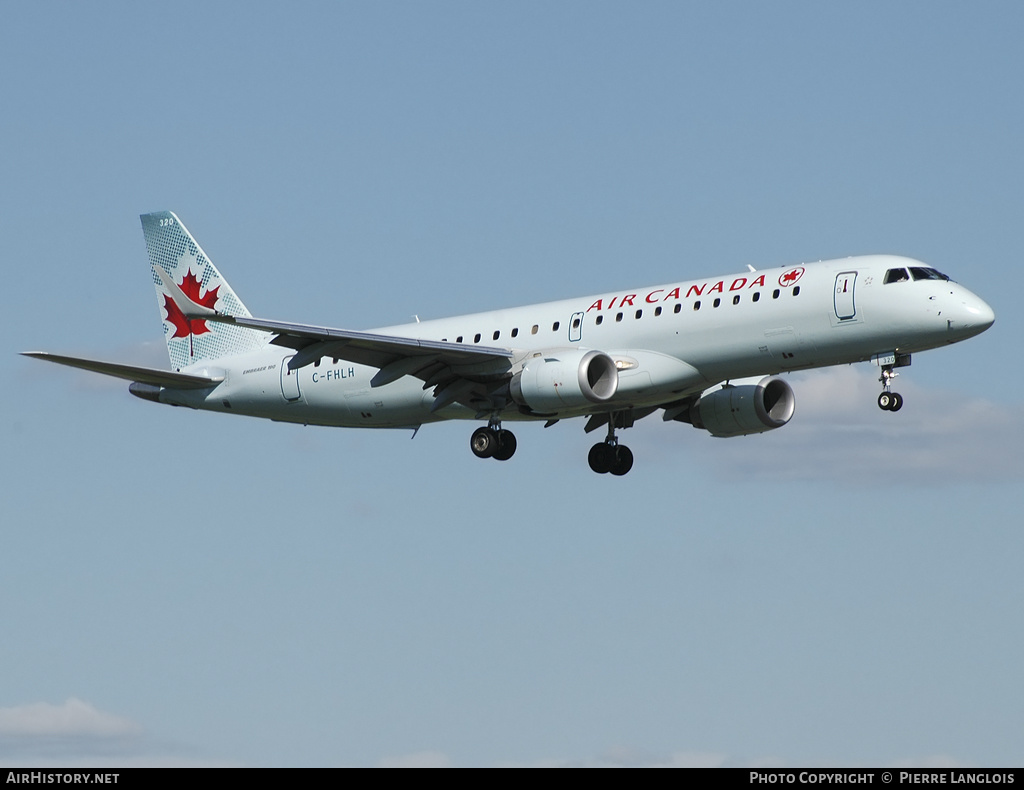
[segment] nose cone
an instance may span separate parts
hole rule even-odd
[[[972,300],[965,301],[965,307],[967,314],[971,317],[967,322],[971,324],[980,332],[989,328],[995,322],[995,315],[993,309],[985,302],[981,299],[975,296]]]
[[[966,336],[973,336],[985,331],[994,323],[995,317],[993,309],[983,300],[972,293],[966,291],[954,325]]]

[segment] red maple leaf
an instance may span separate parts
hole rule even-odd
[[[781,275],[779,281],[782,286],[788,286],[794,284],[801,277],[804,272],[803,267],[797,267]]]
[[[181,311],[170,296],[164,294],[164,306],[167,313],[167,320],[174,325],[175,331],[171,338],[186,337],[193,335],[198,335],[211,332],[204,319],[188,319]],[[218,299],[219,284],[216,288],[208,290],[201,296],[201,283],[198,277],[189,270],[179,285],[182,291],[193,303],[213,309]]]

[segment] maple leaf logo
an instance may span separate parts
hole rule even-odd
[[[803,267],[796,267],[782,274],[779,279],[779,284],[784,287],[787,287],[796,283],[801,277],[805,271]]]
[[[167,313],[167,320],[176,328],[172,338],[184,338],[193,335],[201,335],[211,331],[203,319],[188,319],[181,311],[170,296],[164,294],[164,306]],[[218,293],[220,285],[201,294],[201,283],[198,277],[189,268],[188,273],[178,285],[186,296],[195,304],[213,309],[218,299]]]

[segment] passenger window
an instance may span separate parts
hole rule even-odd
[[[474,338],[474,343],[479,343],[481,339],[481,334],[477,333]]]
[[[654,315],[657,317],[661,315],[662,311],[662,307],[658,306],[655,310],[655,311]]]
[[[682,303],[677,303],[674,308],[674,312],[678,314],[681,310],[682,305],[680,304]]]
[[[518,328],[513,328],[511,332],[511,337],[515,339],[518,335]]]
[[[603,316],[599,314],[596,318],[595,323],[597,325],[601,325],[603,322]]]
[[[462,343],[463,341],[463,336],[459,336],[456,338],[456,342],[458,343]]]
[[[738,294],[734,296],[733,300],[733,304],[735,305],[739,304],[740,300],[740,296]]]
[[[776,288],[773,292],[772,298],[774,299],[778,299],[780,295],[780,290]]]
[[[552,326],[552,331],[557,331],[559,328],[560,324],[561,323],[556,321]]]
[[[635,314],[635,319],[640,319],[642,316],[642,310],[637,310]]]
[[[884,280],[884,284],[907,281],[909,278],[906,270],[902,268],[892,269],[887,271]]]
[[[701,306],[701,302],[700,300],[696,300],[693,306],[693,310],[695,311],[699,310]]]
[[[793,296],[798,296],[800,292],[800,286],[795,286],[792,292]]]
[[[581,319],[577,318],[573,320],[573,324],[572,325],[574,329],[579,328],[579,327],[581,323]]]
[[[539,328],[538,325],[533,325],[531,330],[531,334],[537,334]]]
[[[719,307],[721,303],[721,299],[719,298],[715,298],[713,303],[713,307],[715,308]]]
[[[759,301],[760,296],[760,292],[754,292],[752,295],[752,301],[755,302]]]
[[[616,322],[621,322],[623,317],[623,313],[619,312],[618,314],[617,312],[616,319],[615,317]]]
[[[500,335],[500,331],[496,330],[493,334],[493,340],[498,340],[498,339]]]

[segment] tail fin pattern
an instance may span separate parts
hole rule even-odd
[[[177,370],[201,361],[243,353],[263,347],[270,337],[265,333],[220,323],[185,318],[165,288],[155,269],[159,265],[192,301],[225,314],[246,317],[251,315],[189,232],[172,211],[141,215],[141,219],[168,350],[172,366]]]

